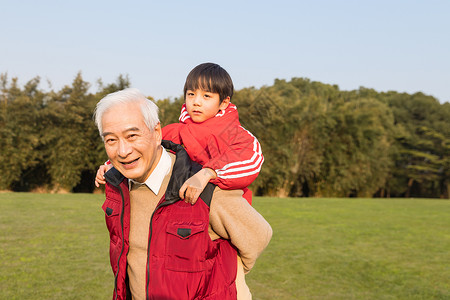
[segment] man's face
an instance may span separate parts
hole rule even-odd
[[[153,129],[148,129],[144,122],[139,103],[134,103],[130,104],[119,104],[111,108],[105,112],[102,118],[103,133],[105,148],[108,156],[114,167],[126,177],[143,183],[149,176],[158,163],[162,152],[161,141],[161,128],[159,124]]]

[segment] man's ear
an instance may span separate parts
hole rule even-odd
[[[160,143],[161,143],[162,137],[162,131],[160,123],[158,123],[155,127],[154,131],[155,137],[156,140]]]
[[[228,106],[230,102],[230,98],[229,96],[223,100],[219,106],[219,110],[225,110]]]

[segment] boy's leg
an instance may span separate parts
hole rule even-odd
[[[244,267],[243,266],[242,261],[239,255],[238,254],[237,263],[237,272],[236,279],[235,284],[236,282],[237,296],[237,300],[251,300],[252,296],[248,286],[247,285],[245,281]]]

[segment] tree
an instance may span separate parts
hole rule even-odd
[[[328,134],[328,141],[325,146],[324,157],[324,162],[319,183],[320,194],[327,196],[361,196],[370,197],[378,190],[384,187],[386,178],[391,166],[390,155],[389,157],[391,143],[390,134],[393,124],[393,118],[388,107],[375,99],[358,98],[350,99],[345,102],[334,106],[330,112],[330,117],[335,120],[333,128],[329,128]]]
[[[80,183],[83,172],[87,175],[92,177],[92,183],[96,168],[100,165],[99,158],[99,151],[101,143],[97,130],[92,120],[92,113],[95,107],[96,99],[93,95],[88,93],[89,83],[83,81],[80,72],[75,78],[71,86],[67,86],[57,93],[53,93],[47,107],[46,116],[47,121],[46,124],[47,128],[46,141],[47,148],[45,159],[54,189],[71,190]],[[103,161],[107,158],[103,155]]]
[[[392,92],[382,93],[362,87],[354,91],[341,91],[337,85],[329,85],[303,78],[293,78],[289,81],[275,80],[273,85],[259,88],[245,88],[236,92],[232,100],[239,108],[241,124],[255,135],[261,143],[265,161],[258,178],[251,186],[256,195],[289,196],[378,196],[435,197],[448,198],[450,186],[450,103],[441,104],[434,98],[421,93],[411,94]],[[99,90],[94,94],[89,92],[90,83],[84,81],[80,72],[71,84],[58,91],[43,92],[39,87],[40,77],[33,78],[21,88],[16,78],[8,79],[7,74],[0,75],[0,189],[32,190],[38,187],[53,190],[82,191],[88,192],[93,190],[93,181],[97,167],[107,159],[102,141],[92,119],[92,113],[98,101],[107,94],[130,86],[128,76],[120,75],[114,83],[105,85],[99,80]],[[160,111],[160,119],[163,126],[177,121],[184,97],[156,101]]]
[[[41,111],[44,95],[38,88],[40,79],[37,77],[29,81],[22,91],[17,84],[17,78],[13,78],[11,83],[8,87],[8,81],[6,73],[0,76],[1,85],[2,111],[0,125],[0,143],[1,147],[0,154],[0,167],[2,175],[0,178],[0,188],[5,189],[10,189],[15,182],[21,189],[27,187],[28,182],[24,182],[24,175],[38,165],[42,158],[42,153],[35,150],[40,148],[42,132],[41,131]]]
[[[449,151],[448,146],[450,138],[450,130],[448,123],[450,113],[448,104],[441,105],[435,98],[419,93],[413,95],[392,93],[380,95],[385,98],[393,110],[397,129],[395,139],[395,166],[391,172],[393,196],[448,197],[448,184],[449,180],[448,167]]]
[[[178,97],[180,98],[176,98],[173,100],[169,99],[165,99],[156,101],[156,103],[159,109],[159,117],[161,124],[161,126],[165,126],[172,123],[177,123],[180,113],[182,105],[184,102],[184,98],[182,97]]]

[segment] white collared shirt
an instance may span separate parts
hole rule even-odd
[[[171,159],[165,148],[161,146],[163,150],[162,149],[162,154],[160,159],[157,165],[153,171],[144,183],[141,183],[131,179],[129,181],[129,188],[131,191],[131,183],[138,184],[146,184],[151,191],[156,195],[158,194],[165,176],[170,172],[171,166]]]

